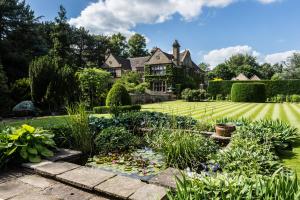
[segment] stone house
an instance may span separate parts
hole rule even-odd
[[[236,77],[232,78],[232,80],[247,81],[251,80],[256,81],[261,80],[257,75],[253,75],[251,78],[249,78],[245,75],[242,73],[241,73]]]
[[[173,44],[173,54],[166,53],[159,48],[155,48],[152,52],[150,56],[143,57],[127,58],[129,59],[120,58],[112,54],[108,55],[102,68],[112,73],[115,78],[120,78],[127,71],[135,71],[141,73],[145,82],[149,83],[149,91],[156,93],[166,93],[181,90],[188,87],[193,88],[198,88],[201,83],[204,83],[205,72],[202,70],[192,61],[190,51],[186,50],[180,53],[180,45],[176,39]]]

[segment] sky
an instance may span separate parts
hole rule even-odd
[[[143,35],[147,38],[147,47],[150,49],[156,46],[167,52],[171,52],[173,40],[177,39],[181,46],[181,50],[188,49],[191,51],[192,57],[196,63],[205,62],[209,64],[213,67],[227,59],[231,56],[238,53],[250,54],[257,57],[258,61],[261,63],[267,62],[273,64],[284,61],[294,53],[300,51],[300,0],[26,0],[37,16],[43,16],[42,21],[53,20],[56,15],[60,4],[66,8],[70,24],[78,27],[82,26],[89,30],[92,34],[111,34],[120,32],[128,37],[135,33],[139,33]]]

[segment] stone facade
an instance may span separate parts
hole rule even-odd
[[[180,53],[180,45],[176,39],[173,45],[173,54],[166,53],[159,48],[155,48],[152,52],[150,56],[143,57],[129,58],[128,59],[120,58],[112,54],[108,55],[102,68],[106,70],[111,72],[114,78],[120,78],[127,71],[135,71],[140,73],[144,76],[144,81],[149,83],[149,91],[157,93],[170,93],[181,90],[188,87],[193,88],[197,88],[202,83],[204,83],[205,72],[203,71],[192,61],[190,51],[186,50]]]

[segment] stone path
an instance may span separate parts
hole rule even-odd
[[[141,180],[119,175],[114,173],[101,170],[96,168],[86,167],[71,163],[62,161],[53,162],[51,161],[43,161],[43,162],[36,164],[29,163],[23,164],[23,167],[32,172],[31,174],[18,172],[13,175],[6,173],[7,178],[0,176],[0,200],[5,199],[31,199],[36,200],[61,199],[72,200],[70,199],[87,200],[121,199],[144,200],[156,200],[165,199],[168,190],[176,188],[176,183],[175,176],[180,177],[180,173],[177,169],[170,168],[164,171],[155,177],[150,179],[149,183],[143,182]]]

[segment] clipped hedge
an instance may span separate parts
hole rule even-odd
[[[119,106],[113,109],[118,109],[119,112],[125,112],[136,111],[140,111],[141,109],[141,105],[128,105],[124,106]],[[99,114],[105,114],[110,113],[112,112],[112,108],[109,106],[97,106],[99,107],[94,107],[93,109],[94,113]]]
[[[208,89],[208,93],[215,98],[218,94],[220,94],[224,97],[225,97],[231,93],[231,88],[234,83],[264,83],[266,87],[266,97],[269,98],[276,96],[279,94],[288,95],[299,94],[300,96],[300,79],[296,79],[292,80],[272,80],[252,81],[233,81],[229,80],[219,81],[210,81],[209,84]]]
[[[262,103],[266,101],[266,88],[265,84],[261,83],[235,83],[232,85],[231,92],[231,100],[234,102],[260,102]]]
[[[106,101],[106,106],[118,106],[131,105],[131,99],[129,94],[125,87],[122,84],[118,83],[117,83],[113,85],[113,86],[110,90],[107,96]]]

